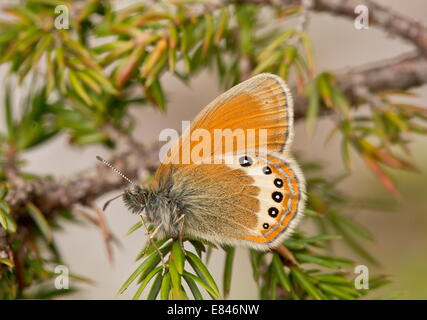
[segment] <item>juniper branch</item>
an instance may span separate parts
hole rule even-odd
[[[339,0],[317,0],[312,3],[310,10],[329,13],[347,18],[354,19],[356,15],[354,11],[357,5],[365,4],[369,9],[370,24],[380,28],[392,35],[397,36],[412,43],[425,55],[427,55],[427,28],[419,22],[412,18],[396,12],[394,10],[370,0],[359,1],[357,0],[349,0],[345,1]],[[279,9],[289,5],[302,5],[303,0],[239,0],[238,3],[251,3],[261,5],[267,5]]]
[[[69,208],[75,204],[87,204],[106,193],[121,187],[126,183],[121,178],[112,174],[109,169],[101,165],[97,165],[71,177],[60,179],[43,179],[27,182],[18,189],[12,189],[7,198],[13,212],[19,212],[27,202],[31,201],[37,204],[44,213],[48,215],[60,209]],[[354,102],[363,98],[356,90],[361,84],[370,88],[370,92],[373,93],[388,89],[407,89],[427,83],[427,60],[416,54],[410,54],[384,62],[380,65],[368,67],[364,66],[355,68],[337,77],[339,86],[350,100]],[[115,154],[110,161],[132,179],[140,180],[143,172],[153,172],[158,164],[158,147],[156,146],[148,150],[140,146],[124,153]],[[295,100],[295,116],[297,120],[305,117],[307,110],[307,103],[304,97],[298,95]],[[327,114],[330,110],[323,108],[322,113]]]
[[[118,177],[114,177],[109,170],[98,165],[72,177],[59,180],[51,179],[43,179],[27,182],[18,188],[12,189],[6,200],[10,203],[13,212],[19,212],[28,201],[32,201],[41,207],[44,213],[48,215],[60,209],[68,208],[75,204],[88,204],[94,199],[105,193],[123,186],[124,182]],[[362,84],[370,89],[372,93],[387,89],[407,89],[427,83],[427,60],[417,53],[413,53],[387,61],[381,65],[357,67],[337,77],[339,86],[352,103],[364,97],[358,93],[357,88]],[[370,1],[366,1],[370,9],[370,14],[373,24],[385,29],[389,32],[411,41],[424,53],[426,29],[420,24],[409,18],[395,13]],[[131,178],[138,179],[140,170],[147,170],[153,173],[158,160],[153,160],[157,155],[157,147],[148,152],[143,151],[143,147],[139,146],[131,151],[115,155],[111,161]],[[351,1],[342,1],[323,0],[314,2],[309,9],[311,10],[330,13],[350,18],[354,18],[354,8],[358,3]],[[213,6],[205,6],[196,15],[200,15],[207,10],[215,9],[223,5],[233,3],[251,3],[263,5],[267,4],[276,7],[292,4],[300,5],[302,1],[273,1],[242,0],[238,1],[223,1]],[[296,96],[295,119],[301,119],[305,117],[307,104],[304,97]],[[123,135],[109,127],[105,130],[115,141],[123,140]],[[131,140],[130,146],[137,146]],[[324,108],[322,112],[328,112]]]
[[[416,87],[421,86],[427,83],[427,59],[421,56],[417,53],[410,53],[381,62],[378,62],[353,68],[337,75],[338,86],[353,105],[361,101],[365,101],[365,97],[356,89],[362,86],[369,88],[370,93],[377,93],[386,90],[404,90]],[[301,119],[305,117],[307,110],[307,100],[302,96],[297,96],[295,100],[295,115],[296,119]],[[323,108],[321,113],[326,114],[331,110]]]

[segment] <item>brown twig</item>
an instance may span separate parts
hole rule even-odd
[[[17,154],[15,146],[12,144],[8,144],[6,150],[5,157],[5,161],[3,165],[3,169],[8,180],[13,185],[14,185],[18,187],[23,185],[24,181],[19,171],[17,164],[17,160],[18,154]]]
[[[112,242],[114,242],[114,238],[111,232],[105,219],[105,217],[102,211],[96,205],[92,204],[91,206],[92,210],[96,213],[97,217],[98,225],[100,228],[102,234],[110,263],[114,262],[113,261],[113,257]]]
[[[354,20],[356,16],[354,11],[355,7],[364,3],[369,9],[370,25],[383,29],[390,34],[409,41],[418,48],[418,52],[406,54],[381,63],[377,62],[357,67],[338,75],[339,86],[352,104],[365,100],[358,93],[356,88],[362,85],[369,88],[371,94],[387,89],[398,89],[403,90],[419,86],[427,83],[427,28],[417,21],[410,17],[395,12],[391,9],[369,0],[362,1],[356,0],[339,1],[335,0],[318,0],[310,2],[309,11],[324,12]],[[304,0],[231,0],[227,3],[249,3],[281,9],[291,5],[301,6],[304,10]],[[308,101],[301,95],[295,95],[295,117],[298,121],[306,116]],[[325,114],[329,111],[325,108],[321,111]]]
[[[20,296],[26,286],[24,272],[24,267],[22,263],[21,258],[19,255],[19,252],[16,252],[12,250],[10,243],[9,244],[7,248],[8,255],[12,260],[15,267],[18,286],[18,296]]]
[[[420,86],[427,83],[427,59],[422,57],[416,53],[410,53],[378,63],[356,67],[337,74],[337,80],[338,86],[343,92],[352,105],[359,103],[367,98],[357,89],[361,87],[367,87],[372,94],[386,90],[404,90]],[[295,110],[294,114],[296,119],[301,119],[305,117],[308,105],[305,97],[301,96],[296,96],[295,103]],[[323,107],[322,114],[326,114],[331,111]]]
[[[12,188],[6,197],[6,201],[10,204],[11,210],[15,215],[19,215],[24,211],[25,203],[32,201],[47,216],[59,210],[69,208],[76,204],[80,204],[87,205],[100,196],[110,191],[115,190],[127,184],[121,177],[113,174],[109,168],[101,164],[97,164],[94,166],[76,174],[71,177],[58,179],[44,178],[26,182],[24,186],[20,188]],[[109,159],[111,163],[125,174],[137,181],[145,178],[148,173],[153,173],[157,166],[158,158],[158,148],[157,146],[147,150],[135,149],[118,154]]]
[[[396,12],[387,7],[370,0],[314,0],[310,10],[320,12],[324,12],[354,20],[356,16],[354,11],[357,5],[366,5],[369,10],[369,21],[371,25],[381,28],[388,33],[411,42],[427,57],[427,28],[417,21],[409,17]],[[290,5],[301,6],[304,0],[239,0],[229,2],[247,3],[251,3],[264,6],[266,5],[280,9]]]
[[[277,253],[280,257],[284,265],[289,266],[298,265],[298,263],[291,251],[282,244],[274,249],[273,248],[273,252]]]
[[[82,208],[74,207],[72,211],[73,213],[81,216],[87,220],[100,229],[104,242],[107,253],[110,263],[114,262],[113,261],[113,257],[112,244],[114,243],[119,246],[121,245],[120,242],[114,234],[110,230],[103,214],[100,209],[94,205],[89,207],[96,213],[97,217],[95,217],[90,214]]]
[[[355,15],[354,11],[355,7],[361,4],[365,4],[369,9],[369,20],[370,24],[381,28],[388,33],[411,42],[427,57],[427,28],[417,21],[409,17],[393,11],[393,10],[370,0],[366,0],[362,1],[358,0],[336,1],[332,0],[319,0],[315,2],[313,9],[322,12],[322,11],[354,19]]]

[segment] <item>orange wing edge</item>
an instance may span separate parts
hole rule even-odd
[[[245,236],[238,240],[258,250],[268,250],[276,247],[282,243],[285,239],[291,235],[302,218],[305,206],[306,199],[305,180],[301,170],[295,160],[291,158],[284,160],[270,155],[267,160],[267,163],[277,168],[285,177],[292,173],[290,184],[293,185],[294,191],[296,195],[291,202],[295,202],[295,207],[292,203],[290,210],[280,218],[280,222],[262,236]]]

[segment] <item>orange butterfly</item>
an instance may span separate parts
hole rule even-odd
[[[152,235],[159,238],[185,236],[206,240],[221,244],[244,245],[261,250],[266,250],[280,244],[292,231],[302,216],[305,202],[305,183],[304,178],[297,164],[291,157],[289,151],[293,136],[293,105],[290,91],[285,83],[280,77],[270,74],[260,74],[234,87],[221,95],[204,108],[163,159],[154,178],[148,185],[143,187],[135,186],[124,192],[123,197],[126,206],[133,212],[141,214],[142,219],[154,228]],[[224,144],[224,137],[217,138],[217,132],[232,132],[232,138],[246,143],[236,145]],[[200,143],[200,137],[206,138]]]

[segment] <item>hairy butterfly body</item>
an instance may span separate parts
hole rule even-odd
[[[290,156],[289,151],[293,136],[293,111],[292,98],[286,85],[282,79],[272,74],[260,74],[234,87],[220,96],[203,109],[164,158],[154,178],[149,185],[142,187],[136,186],[126,191],[123,196],[125,203],[130,210],[136,213],[143,213],[143,219],[154,228],[157,238],[187,236],[225,244],[241,244],[261,250],[266,250],[279,244],[293,229],[301,218],[305,201],[305,183],[304,178],[297,164]],[[238,144],[230,150],[213,140],[218,129],[237,133],[233,138],[246,140],[244,147]],[[208,138],[201,146],[194,137],[195,132]],[[255,134],[255,139],[248,139],[247,133]],[[198,155],[197,160],[187,155]]]

